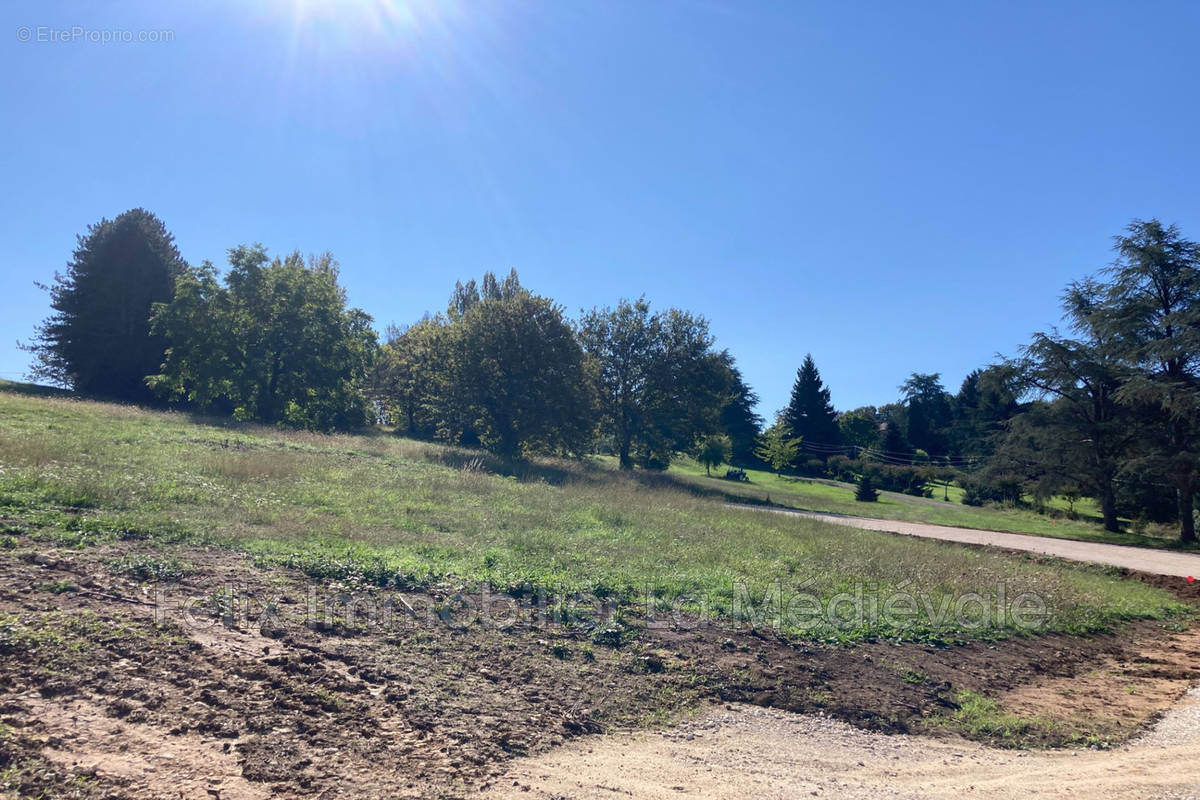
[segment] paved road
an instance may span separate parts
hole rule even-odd
[[[995,546],[1055,556],[1071,560],[1112,565],[1156,574],[1185,577],[1194,576],[1200,581],[1200,554],[1062,539],[1023,534],[972,529],[903,521],[854,517],[828,513],[737,505],[736,507],[805,517],[850,527],[964,543]]]

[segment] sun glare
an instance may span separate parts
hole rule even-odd
[[[443,28],[462,15],[459,3],[446,0],[276,0],[275,4],[277,15],[287,17],[297,35],[306,38],[314,38],[326,44],[360,46],[374,39],[382,39],[385,44],[392,44],[409,37],[427,35]]]

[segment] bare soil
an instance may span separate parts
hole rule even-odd
[[[965,797],[1013,800],[1035,797],[1051,800],[1195,800],[1200,797],[1200,771],[1195,760],[1200,738],[1200,693],[1193,692],[1143,739],[1114,750],[1062,750],[1033,752],[1000,750],[975,743],[905,735],[885,736],[864,731],[827,717],[791,714],[744,705],[715,708],[667,733],[640,732],[582,740],[537,757],[519,759],[496,785],[478,794],[480,800],[594,800],[629,797],[641,800],[784,798],[819,797],[858,800],[886,797],[910,800],[960,800]]]
[[[513,760],[559,753],[561,747],[608,747],[595,733],[664,728],[711,708],[744,716],[743,704],[833,719],[867,733],[926,733],[940,739],[923,747],[966,747],[947,720],[962,689],[997,697],[1012,713],[1035,714],[1058,721],[1019,745],[1060,745],[1082,740],[1118,743],[1138,733],[1200,678],[1198,634],[1142,623],[1113,634],[1089,637],[1048,636],[948,647],[870,643],[850,647],[787,641],[768,632],[709,625],[659,629],[634,626],[630,636],[595,641],[591,631],[551,620],[545,609],[527,605],[491,624],[463,614],[460,587],[446,586],[402,594],[362,586],[312,583],[294,570],[256,565],[244,555],[213,549],[161,549],[141,542],[71,552],[48,550],[22,538],[17,548],[0,553],[0,783],[11,796],[80,798],[459,797],[512,785]],[[113,572],[112,559],[127,555],[183,560],[192,571],[177,583],[148,584]],[[356,609],[390,609],[392,614],[310,614],[309,599],[340,595],[356,599]]]

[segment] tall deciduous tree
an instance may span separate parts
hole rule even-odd
[[[706,319],[677,309],[653,314],[644,298],[633,302],[621,301],[616,308],[595,309],[582,317],[580,338],[595,367],[604,429],[614,440],[622,469],[633,468],[635,454],[647,465],[664,466],[676,451],[689,449],[699,437],[718,430],[721,410],[729,400],[727,370],[722,354],[713,352]]]
[[[724,434],[714,434],[702,438],[696,447],[696,459],[706,470],[706,476],[711,476],[711,469],[718,467],[722,464],[729,462],[732,452],[732,444],[730,438]]]
[[[337,265],[329,253],[306,261],[297,253],[271,261],[262,246],[238,247],[230,251],[231,268],[222,287],[211,264],[184,273],[177,282],[176,296],[171,303],[156,305],[152,329],[170,343],[161,370],[148,383],[164,397],[205,410],[233,412],[234,417],[319,430],[357,427],[369,420],[369,412],[363,391],[377,344],[369,315],[346,305],[345,291],[339,286]]]
[[[186,268],[170,233],[155,215],[139,207],[88,227],[87,234],[79,237],[77,247],[65,273],[57,273],[50,288],[52,315],[39,326],[32,342],[25,347],[35,355],[30,377],[68,386],[81,393],[137,402],[154,399],[144,379],[158,371],[166,345],[162,337],[152,334],[149,321],[153,304],[171,300],[176,279]]]
[[[565,451],[583,453],[593,426],[583,352],[559,305],[519,288],[509,293],[487,296],[469,307],[449,329],[449,361],[445,400],[451,403],[459,419],[477,426],[482,443],[507,458],[518,458],[530,451]]]
[[[389,328],[387,341],[380,349],[373,380],[373,394],[384,408],[388,419],[396,427],[398,432],[411,437],[432,438],[439,435],[443,427],[441,400],[446,396],[446,367],[449,363],[450,328],[444,317],[428,317],[404,329]]]
[[[837,445],[840,439],[837,415],[832,403],[829,389],[824,385],[811,354],[806,354],[793,385],[789,404],[783,412],[783,419],[793,435],[812,445]]]
[[[875,447],[879,444],[880,434],[879,430],[881,422],[878,410],[873,406],[865,406],[840,414],[838,418],[839,433],[840,441],[846,446],[852,455],[857,455],[859,451]]]

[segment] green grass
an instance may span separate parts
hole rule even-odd
[[[997,744],[1011,746],[1021,746],[1031,741],[1053,738],[1057,735],[1056,726],[1053,721],[1038,717],[1024,717],[1012,714],[1001,709],[995,700],[972,691],[961,691],[954,695],[958,708],[940,722],[945,726],[976,739],[989,740]]]
[[[853,486],[779,475],[767,471],[748,469],[749,483],[726,481],[715,473],[709,478],[703,468],[690,459],[682,459],[672,465],[668,473],[692,485],[756,502],[769,500],[773,504],[798,509],[847,515],[920,522],[952,526],[1137,546],[1164,547],[1176,544],[1172,534],[1164,531],[1162,536],[1107,532],[1098,523],[1083,519],[1050,516],[1025,508],[1010,508],[994,506],[976,507],[961,505],[962,490],[954,486],[949,487],[950,502],[943,500],[943,487],[938,483],[933,498],[919,498],[892,492],[881,492],[877,503],[855,502]],[[1091,517],[1095,512],[1094,502],[1081,500],[1076,503],[1076,512],[1082,517]],[[1046,505],[1064,512],[1068,506],[1063,498],[1054,498]]]
[[[0,520],[40,546],[76,547],[127,540],[204,543],[246,550],[264,562],[288,564],[318,579],[346,579],[401,586],[492,587],[519,595],[538,589],[619,599],[632,620],[645,599],[724,616],[763,602],[785,605],[802,593],[826,604],[838,595],[911,596],[919,609],[903,626],[870,615],[836,624],[827,620],[784,621],[790,633],[837,641],[880,636],[944,640],[967,636],[990,637],[1015,632],[1011,619],[958,620],[938,612],[974,592],[985,598],[1034,593],[1047,604],[1046,630],[1093,631],[1126,619],[1176,617],[1187,611],[1166,593],[1097,568],[1039,563],[1010,555],[725,507],[723,500],[618,474],[598,464],[547,460],[523,467],[515,478],[487,455],[385,435],[321,435],[195,420],[184,414],[0,391]],[[141,578],[176,577],[187,565],[165,560],[113,562],[113,569]],[[841,490],[820,486],[831,499]]]

